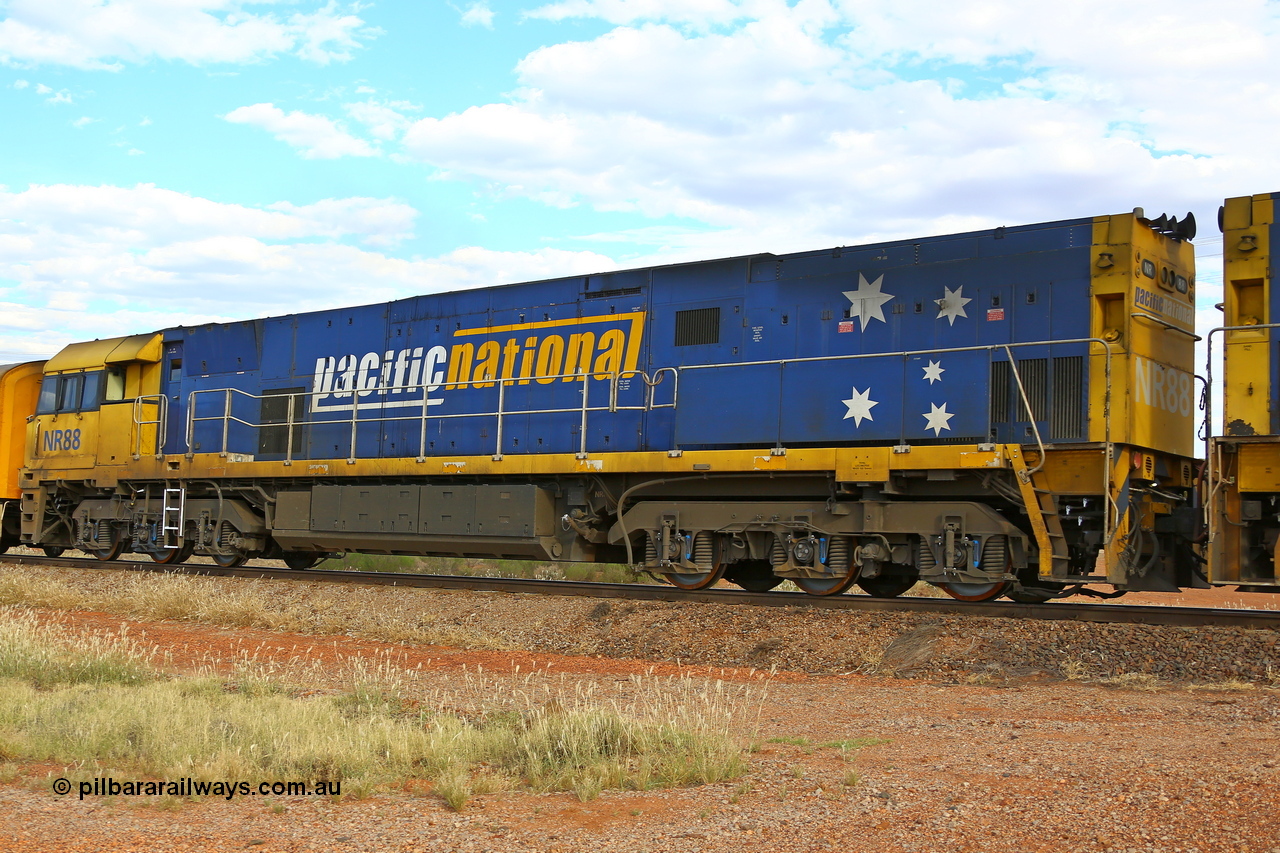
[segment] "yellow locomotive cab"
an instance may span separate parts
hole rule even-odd
[[[124,464],[148,436],[139,434],[153,418],[137,418],[140,401],[154,399],[158,384],[161,337],[157,333],[71,344],[45,363],[35,414],[27,429],[28,468],[71,470]],[[149,452],[154,452],[154,434],[147,443]]]

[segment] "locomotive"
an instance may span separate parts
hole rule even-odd
[[[1042,601],[1092,583],[1130,591],[1209,586],[1197,543],[1203,524],[1195,434],[1193,219],[1148,218],[1140,209],[1130,213],[789,254],[761,254],[418,296],[391,302],[71,344],[48,361],[0,368],[0,547],[77,548],[108,561],[128,551],[173,564],[200,553],[227,567],[261,555],[303,569],[336,552],[622,562],[688,590],[724,581],[765,591],[788,579],[810,595],[836,595],[856,584],[874,596],[894,596],[925,580],[958,599]],[[1218,472],[1218,501],[1270,519],[1237,550],[1275,548],[1278,480],[1241,498]],[[1259,245],[1240,265],[1266,260],[1267,237],[1249,221]],[[1234,235],[1238,218],[1230,201],[1225,226]],[[1260,558],[1250,584],[1273,564]]]

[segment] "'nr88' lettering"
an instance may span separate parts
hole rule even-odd
[[[43,450],[47,452],[61,450],[78,450],[81,445],[81,429],[54,430],[46,431],[43,436]]]

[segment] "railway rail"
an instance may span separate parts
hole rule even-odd
[[[1027,604],[1003,601],[968,602],[945,599],[903,597],[887,598],[853,595],[818,597],[792,592],[752,592],[730,589],[708,589],[688,591],[665,585],[629,584],[315,569],[299,570],[266,566],[223,567],[201,564],[164,565],[151,562],[127,561],[104,562],[96,559],[9,554],[0,556],[0,562],[24,565],[209,576],[309,581],[580,597],[868,611],[900,611],[997,618],[1196,627],[1212,626],[1280,630],[1280,611],[1117,604]]]

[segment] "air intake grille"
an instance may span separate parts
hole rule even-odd
[[[1021,394],[1018,394],[1018,421],[1042,421],[1046,419],[1047,399],[1047,358],[1017,360],[1017,369],[1034,417],[1029,417]]]
[[[1083,390],[1083,356],[1053,358],[1053,387],[1050,430],[1051,436],[1055,438],[1082,438],[1084,402],[1082,398]]]
[[[990,422],[995,423],[1007,423],[1010,419],[1010,387],[1011,379],[1010,366],[1008,362],[992,362],[990,366]]]
[[[677,311],[675,317],[675,346],[718,344],[720,327],[720,308],[717,307]]]

